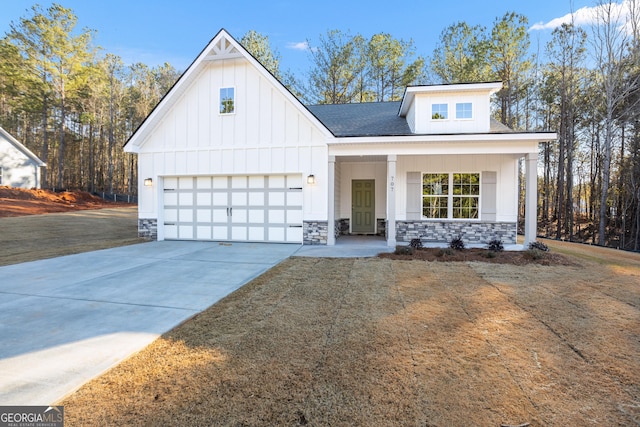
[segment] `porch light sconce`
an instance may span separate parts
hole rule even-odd
[[[152,186],[152,178],[147,178],[145,179],[144,180],[144,186],[148,186],[146,187]]]
[[[312,173],[311,175],[308,175],[307,179],[307,183],[310,184],[315,184],[316,182],[315,177]]]

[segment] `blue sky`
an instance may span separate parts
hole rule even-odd
[[[413,39],[418,55],[430,56],[444,28],[458,21],[465,21],[471,25],[483,25],[490,28],[496,18],[509,11],[524,14],[529,19],[532,48],[539,44],[542,51],[556,21],[573,11],[594,6],[594,0],[484,0],[430,1],[406,0],[397,2],[373,0],[366,1],[330,0],[317,1],[297,0],[250,1],[246,0],[217,1],[213,0],[153,0],[57,0],[59,4],[73,10],[78,18],[78,26],[97,30],[93,43],[102,47],[105,52],[121,56],[126,63],[141,62],[151,66],[166,62],[183,71],[217,32],[223,27],[239,40],[250,29],[268,36],[271,44],[281,55],[281,68],[300,76],[310,68],[308,52],[303,48],[306,40],[316,44],[319,36],[332,28],[368,36],[385,31],[398,39]],[[18,22],[36,2],[46,8],[53,2],[46,0],[0,0],[0,36],[8,31],[10,22]]]

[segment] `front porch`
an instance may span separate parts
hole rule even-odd
[[[525,246],[536,239],[537,181],[537,153],[501,153],[488,155],[372,155],[362,156],[346,155],[342,156],[330,155],[328,171],[328,224],[333,224],[333,233],[327,233],[327,245],[337,245],[347,237],[353,239],[356,235],[379,236],[375,241],[380,241],[384,236],[387,247],[393,248],[398,244],[407,244],[414,238],[421,238],[425,244],[433,244],[439,247],[445,246],[455,237],[461,236],[467,245],[483,247],[491,240],[500,239],[506,245],[517,247],[518,177],[518,158],[524,157],[525,173]],[[422,199],[422,173],[427,172],[472,172],[482,178],[479,187],[476,219],[430,219],[423,216]],[[370,182],[372,188],[367,200],[371,210],[367,214],[368,222],[354,226],[354,221],[359,221],[357,208],[361,203],[360,196],[356,196],[354,182]]]

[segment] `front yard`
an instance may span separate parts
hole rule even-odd
[[[269,425],[494,426],[528,423],[532,426],[603,425],[638,425],[640,419],[640,256],[610,250],[558,245],[555,249],[567,252],[574,265],[501,265],[479,262],[433,262],[380,259],[344,259],[290,258],[204,312],[157,340],[152,345],[62,401],[68,425],[206,425],[261,426]]]

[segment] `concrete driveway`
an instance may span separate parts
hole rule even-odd
[[[181,242],[162,241],[135,245],[7,266],[0,268],[0,405],[50,405],[135,352],[145,347],[163,333],[208,307],[297,251],[301,246],[288,244]]]

